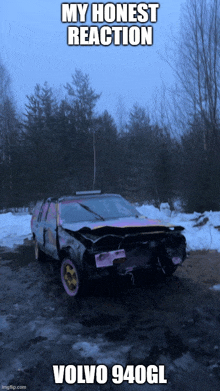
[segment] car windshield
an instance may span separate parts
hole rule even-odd
[[[132,217],[139,216],[138,211],[126,200],[119,196],[108,196],[110,197],[105,197],[85,199],[77,200],[65,201],[61,203],[60,214],[62,224],[63,223],[72,223],[84,221],[89,221],[106,220],[118,218]]]

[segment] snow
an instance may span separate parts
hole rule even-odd
[[[98,364],[103,364],[109,366],[120,363],[124,366],[126,363],[125,356],[132,347],[128,345],[121,345],[117,344],[117,346],[104,340],[102,337],[98,337],[95,339],[90,339],[86,341],[82,341],[81,335],[79,335],[79,341],[72,345],[73,352],[77,352],[77,355],[81,355],[83,357],[90,358],[92,357],[94,361]]]
[[[220,291],[220,284],[217,284],[212,287],[210,289],[217,291]]]
[[[146,204],[136,208],[143,215],[149,218],[155,218],[160,220],[164,223],[183,226],[185,228],[183,233],[186,238],[187,244],[187,251],[194,250],[216,250],[220,253],[220,231],[215,227],[220,225],[220,212],[205,212],[202,214],[195,212],[191,214],[181,213],[174,211],[171,213],[169,213],[169,209],[162,204],[160,210],[152,205],[146,205]],[[197,227],[194,225],[198,225]]]
[[[12,248],[16,245],[23,244],[24,238],[31,238],[31,229],[30,227],[31,215],[27,214],[13,214],[10,212],[6,213],[0,214],[0,246]]]
[[[161,204],[160,210],[152,205],[145,204],[136,208],[141,214],[151,219],[158,219],[165,223],[182,226],[186,229],[183,232],[186,238],[188,251],[193,250],[216,250],[220,253],[220,230],[214,227],[220,226],[220,212],[214,212],[210,211],[202,214],[195,212],[191,214],[182,213],[178,211],[173,211],[171,212],[168,204]],[[31,229],[30,227],[31,215],[27,214],[14,214],[12,212],[0,214],[0,246],[3,246],[11,248],[16,245],[22,244],[25,238],[31,239]]]

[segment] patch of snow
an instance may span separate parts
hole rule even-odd
[[[218,291],[220,291],[220,284],[215,284],[217,285],[212,286],[210,289]]]
[[[50,340],[57,340],[57,338],[60,333],[60,332],[57,328],[57,327],[51,324],[49,324],[42,327],[38,327],[40,328],[38,329],[36,335],[39,336],[45,337]]]
[[[98,364],[104,364],[110,366],[119,362],[124,366],[126,362],[126,358],[125,356],[131,348],[131,346],[120,346],[114,347],[116,346],[103,340],[103,338],[96,338],[95,340],[81,341],[77,342],[72,345],[72,349],[81,355],[82,357],[91,358]]]
[[[0,332],[1,332],[5,329],[9,328],[9,324],[7,320],[7,315],[2,315],[0,319]]]
[[[31,226],[30,228],[31,214],[13,214],[9,211],[8,213],[0,214],[0,246],[12,248],[16,245],[23,244],[24,239],[27,238],[31,239],[32,235],[31,234]]]
[[[210,211],[202,214],[195,212],[190,214],[182,213],[172,212],[170,218],[163,209],[161,210],[151,205],[142,205],[141,207],[137,207],[137,210],[143,215],[150,218],[158,219],[164,223],[167,223],[184,227],[183,233],[186,238],[188,251],[193,250],[216,250],[220,253],[220,231],[215,227],[220,225],[220,212],[214,212]],[[198,223],[204,223],[203,225],[196,227],[194,226]]]
[[[189,352],[188,352],[184,354],[179,358],[175,359],[173,363],[174,363],[175,366],[184,370],[185,371],[193,371],[195,369],[195,365],[196,363],[192,357]]]
[[[176,212],[178,213],[183,212],[183,204],[181,200],[179,199],[178,199],[173,202],[173,206],[175,211]]]
[[[160,211],[164,213],[166,216],[170,217],[171,215],[170,205],[167,203],[161,203],[160,206]]]
[[[166,219],[167,216],[161,211],[159,209],[152,205],[145,204],[140,207],[136,207],[137,210],[143,215],[150,219]]]

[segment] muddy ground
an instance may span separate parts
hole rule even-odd
[[[216,252],[192,252],[182,267],[177,270],[174,276],[164,281],[153,281],[150,277],[145,286],[132,286],[128,281],[123,285],[119,282],[117,288],[111,290],[106,283],[94,285],[91,294],[81,299],[72,299],[67,296],[55,275],[50,262],[42,265],[35,261],[32,241],[27,242],[13,251],[0,248],[1,273],[0,278],[0,306],[1,312],[0,335],[0,350],[1,354],[0,385],[1,389],[23,386],[29,391],[104,390],[135,390],[220,391],[220,292],[209,289],[215,284],[220,284],[220,254]],[[93,384],[54,384],[52,365],[62,365],[106,364],[109,369],[109,381],[106,385]],[[168,383],[159,385],[146,383],[142,385],[133,384],[129,385],[126,381],[119,385],[112,384],[110,370],[114,364],[129,365],[165,365],[165,373]]]

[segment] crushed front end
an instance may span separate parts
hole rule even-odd
[[[83,229],[78,233],[87,248],[90,260],[90,265],[94,265],[96,269],[96,274],[101,275],[111,274],[113,271],[120,275],[125,275],[131,273],[135,273],[142,270],[149,271],[149,273],[155,273],[159,271],[167,275],[171,275],[184,260],[186,256],[186,243],[185,238],[181,232],[184,228],[180,227],[153,226],[142,227],[110,227],[106,226],[93,230]]]

